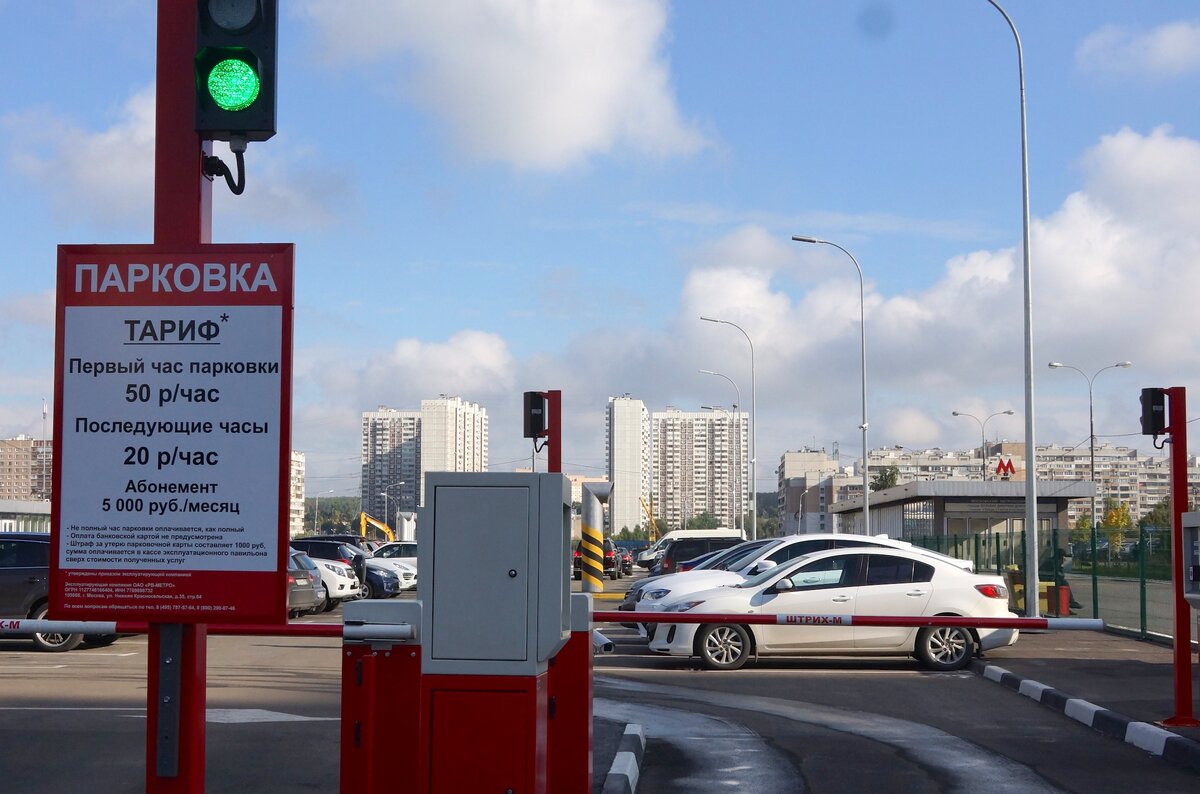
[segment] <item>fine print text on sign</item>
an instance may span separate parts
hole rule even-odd
[[[52,599],[54,617],[94,619],[141,619],[168,622],[230,622],[279,621],[286,613],[285,569],[287,490],[290,456],[290,377],[292,274],[291,246],[203,246],[195,251],[169,252],[148,246],[81,247],[60,248],[55,425],[55,572]]]

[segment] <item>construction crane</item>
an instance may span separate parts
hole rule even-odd
[[[359,520],[361,537],[368,538],[367,529],[368,524],[381,531],[388,541],[395,541],[395,534],[391,528],[385,523],[373,518],[364,511],[360,513]]]
[[[651,505],[647,505],[646,499],[639,497],[639,500],[648,519],[648,534],[647,536],[650,541],[655,541],[657,534],[657,525],[653,516],[652,501],[651,496]]]

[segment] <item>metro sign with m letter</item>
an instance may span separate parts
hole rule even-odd
[[[1003,477],[1012,477],[1015,473],[1015,468],[1011,458],[1007,459],[1001,459],[998,463],[996,469],[996,475]]]
[[[293,287],[293,245],[287,244],[178,246],[60,246],[58,266],[52,526],[51,615],[54,619],[137,620],[166,623],[280,623],[286,621]]]

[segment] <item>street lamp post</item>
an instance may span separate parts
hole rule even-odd
[[[983,481],[987,481],[986,456],[986,445],[985,428],[988,421],[997,416],[1004,415],[1014,415],[1014,410],[1006,410],[1000,412],[994,413],[982,420],[973,414],[956,411],[952,411],[952,416],[958,417],[961,416],[972,418],[980,425],[981,435],[981,476]]]
[[[1103,367],[1089,377],[1084,371],[1074,366],[1057,362],[1051,362],[1047,365],[1052,369],[1064,368],[1073,370],[1080,374],[1088,382],[1089,418],[1089,441],[1090,475],[1093,485],[1093,491],[1091,499],[1091,540],[1093,617],[1098,617],[1098,577],[1096,564],[1098,519],[1096,509],[1096,500],[1098,487],[1095,468],[1095,443],[1093,385],[1095,378],[1103,371],[1114,368],[1127,368],[1133,365],[1128,361],[1122,361],[1115,364]]]
[[[712,411],[719,411],[725,415],[726,424],[730,429],[731,442],[732,440],[732,430],[733,424],[730,412],[721,406],[705,405],[701,405],[701,409]],[[739,511],[741,507],[740,492],[739,498],[731,499],[732,504],[731,507],[735,511]],[[734,528],[744,531],[744,526],[739,526],[739,516],[735,513]],[[730,491],[732,496],[733,488],[731,483]],[[740,523],[744,524],[744,520]]]
[[[319,524],[319,499],[320,495],[333,493],[338,489],[331,489],[326,491],[317,493],[314,497],[314,534],[319,534],[320,525]]]
[[[750,421],[751,431],[750,470],[751,530],[751,539],[757,539],[756,457],[756,442],[757,426],[755,384],[755,360],[753,343],[749,335],[741,326],[727,320],[701,316],[700,320],[729,325],[741,332],[749,344],[751,369],[751,400]]]
[[[862,474],[864,495],[863,513],[864,517],[864,534],[870,535],[869,502],[869,462],[867,400],[867,369],[865,315],[865,286],[862,268],[856,258],[846,249],[834,242],[807,236],[793,235],[792,240],[798,242],[829,245],[840,250],[848,256],[855,266],[859,277],[860,295],[860,315],[862,414],[862,421],[860,426],[862,433],[863,461],[863,470]]]
[[[725,374],[705,369],[699,369],[700,374],[706,374],[723,378],[735,389],[736,402],[733,406],[734,412],[737,412],[740,405],[742,405],[740,394],[740,389],[737,385],[730,377]],[[744,510],[745,504],[744,499],[745,489],[744,485],[739,489],[738,504],[740,528],[744,534],[745,526]],[[745,474],[748,478],[750,474],[749,470],[750,456],[747,455]]]
[[[1027,127],[1022,45],[1015,24],[996,0],[987,0],[1004,18],[1014,37],[1016,47],[1018,71],[1022,176],[1023,250],[1025,408],[1026,496],[1026,593],[1039,593],[1038,572],[1038,547],[1036,449],[1034,428],[1035,414],[1034,399],[1032,311],[1033,299],[1030,247],[1030,207],[1028,173]],[[1038,598],[1026,598],[1027,616],[1036,618],[1039,613]]]
[[[398,481],[384,487],[383,491],[380,495],[384,497],[384,522],[389,527],[391,526],[388,504],[388,492],[391,488],[401,486],[405,484],[405,481]]]

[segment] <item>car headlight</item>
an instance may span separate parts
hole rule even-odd
[[[378,573],[381,578],[387,580],[389,579],[398,581],[399,579],[397,575],[389,571],[379,571]]]
[[[669,605],[663,609],[664,612],[686,612],[706,602],[702,600],[694,600],[692,601],[682,601]]]
[[[668,589],[657,589],[653,590],[649,590],[642,595],[643,600],[659,600],[669,595],[671,591]]]

